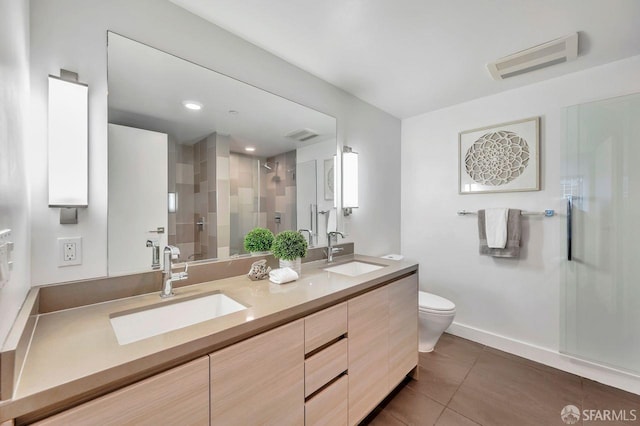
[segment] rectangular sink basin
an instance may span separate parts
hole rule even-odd
[[[221,293],[216,293],[184,300],[170,301],[158,306],[136,311],[127,311],[120,313],[112,314],[110,320],[119,344],[123,345],[175,330],[243,310],[248,307]]]
[[[385,266],[369,263],[357,261],[353,261],[347,263],[323,269],[326,271],[332,272],[340,274],[354,277],[384,268]]]

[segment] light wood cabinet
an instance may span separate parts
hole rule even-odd
[[[240,342],[211,354],[106,395],[41,421],[39,425],[96,424],[106,425],[119,424],[153,425],[157,424],[212,425],[258,424],[265,425],[353,425],[365,418],[418,363],[418,276],[414,274],[334,306]]]
[[[305,408],[305,426],[343,426],[347,424],[348,420],[348,376],[344,375],[307,401]]]
[[[384,286],[348,301],[349,390],[348,394],[349,406],[349,424],[356,424],[366,416],[388,393],[388,354],[389,332],[388,287]]]
[[[101,397],[38,422],[37,425],[57,426],[76,425],[148,425],[152,426],[162,424],[199,425],[207,425],[209,421],[209,357],[205,357],[193,361]]]
[[[418,363],[418,278],[415,274],[388,285],[389,293],[389,391],[398,385],[404,378]]]
[[[245,424],[278,425],[304,425],[304,320],[298,320],[228,347],[210,355],[211,389],[211,425],[241,425]]]
[[[312,394],[348,369],[347,339],[342,339],[305,360],[305,399]]]
[[[348,301],[348,310],[349,382],[349,425],[356,424],[369,414],[389,393],[397,385],[418,365],[418,275],[414,274]]]
[[[315,350],[347,333],[347,303],[344,302],[305,317],[305,355]]]

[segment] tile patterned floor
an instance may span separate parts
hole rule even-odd
[[[628,421],[594,420],[577,421],[577,425],[601,425],[640,424],[640,396],[603,385],[596,382],[454,336],[445,333],[432,353],[419,354],[419,381],[406,380],[362,423],[366,425],[422,425],[457,426],[530,425],[534,426],[565,425],[559,416],[563,407],[571,403],[581,409],[626,411]],[[634,412],[637,420],[632,420]]]

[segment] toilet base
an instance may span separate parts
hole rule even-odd
[[[428,353],[433,352],[435,348],[434,346],[429,349],[430,348],[423,348],[419,346],[418,351],[421,353]]]
[[[439,339],[443,333],[451,324],[455,315],[455,311],[444,314],[437,314],[424,312],[420,311],[419,314],[419,341],[418,348],[419,352],[427,353],[433,351]]]

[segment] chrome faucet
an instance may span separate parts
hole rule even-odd
[[[313,247],[313,234],[311,230],[307,229],[299,229],[298,232],[302,234],[303,232],[307,232],[309,236],[308,241],[308,243],[309,247]]]
[[[345,238],[343,234],[341,232],[333,231],[327,234],[328,245],[327,248],[327,263],[329,263],[333,262],[333,255],[335,254],[343,251],[343,248],[339,247],[333,247],[333,238],[335,235],[336,239],[336,243],[337,241],[337,235],[339,235],[343,238]]]
[[[163,298],[167,298],[174,295],[172,288],[173,286],[173,282],[183,280],[188,278],[188,263],[185,263],[185,267],[184,271],[175,273],[172,271],[173,263],[172,261],[178,259],[180,255],[180,251],[178,247],[169,245],[165,247],[163,252],[164,256],[163,285],[160,295]]]
[[[152,249],[152,266],[151,264],[152,269],[160,269],[160,262],[159,258],[160,254],[160,248],[157,241],[147,240],[146,243],[146,247],[151,247]]]

